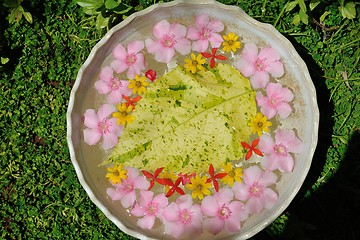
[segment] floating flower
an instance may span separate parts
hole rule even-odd
[[[210,178],[207,179],[206,183],[214,182],[213,183],[214,187],[217,193],[219,190],[219,185],[217,179],[221,179],[227,175],[227,173],[219,173],[215,174],[214,172],[214,168],[212,164],[210,164],[209,168],[209,172]]]
[[[223,166],[223,168],[225,171],[227,175],[223,178],[221,180],[223,183],[228,185],[231,187],[233,186],[234,182],[240,182],[242,181],[243,171],[241,167],[235,168],[234,168],[232,164],[228,162],[227,164]]]
[[[155,54],[155,58],[158,62],[169,63],[174,56],[176,51],[182,55],[190,54],[191,48],[191,43],[186,37],[187,28],[183,25],[178,23],[174,23],[170,24],[167,20],[162,20],[155,25],[153,29],[153,34],[156,39],[155,41],[149,38],[145,40],[146,46],[149,53]]]
[[[124,126],[127,124],[129,124],[134,121],[135,118],[132,114],[131,116],[131,111],[133,110],[132,106],[127,106],[126,103],[119,103],[117,106],[117,108],[118,112],[114,112],[112,115],[113,117],[117,119],[117,124],[120,125]]]
[[[158,178],[158,176],[164,168],[165,167],[161,167],[161,168],[156,169],[154,173],[155,174],[152,174],[144,170],[142,170],[143,175],[146,177],[151,179],[150,182],[150,186],[148,190],[151,190],[154,185],[155,181],[159,182],[160,178]]]
[[[215,67],[215,59],[223,60],[227,60],[227,58],[225,56],[221,55],[216,55],[217,48],[212,48],[212,51],[210,55],[210,53],[202,52],[201,53],[202,56],[206,58],[210,58],[210,67],[213,68]]]
[[[131,98],[127,96],[123,96],[123,97],[126,101],[126,107],[127,107],[131,106],[133,111],[135,108],[135,103],[139,101],[142,97],[141,96],[137,96],[131,99]]]
[[[234,197],[234,194],[232,190],[228,188],[223,188],[217,193],[212,196],[207,196],[202,200],[201,207],[202,212],[208,217],[204,221],[204,228],[209,232],[214,235],[219,234],[224,228],[226,232],[234,233],[240,231],[241,227],[241,221],[248,219],[248,214],[245,210],[244,202],[237,201],[233,201]]]
[[[224,38],[224,42],[222,43],[223,47],[223,51],[228,52],[232,51],[233,52],[237,52],[235,51],[241,47],[241,45],[240,41],[237,41],[239,37],[234,32],[230,32],[228,35],[224,35],[223,38]]]
[[[275,132],[275,142],[270,135],[266,134],[260,137],[259,147],[266,156],[261,160],[261,164],[266,170],[272,171],[278,169],[282,172],[292,172],[294,165],[294,160],[290,153],[300,153],[303,149],[303,142],[295,136],[294,130],[281,129]]]
[[[192,53],[191,55],[191,59],[185,59],[185,63],[184,65],[185,69],[193,74],[195,74],[197,70],[204,71],[204,69],[203,65],[206,61],[207,60],[203,59],[201,54],[196,55]]]
[[[156,217],[162,219],[162,213],[164,208],[168,205],[168,201],[167,197],[163,194],[160,194],[154,197],[154,192],[150,191],[140,191],[140,196],[139,200],[131,211],[131,214],[138,217],[143,217],[138,219],[137,224],[140,227],[146,229],[151,229],[154,225]]]
[[[89,109],[85,111],[84,116],[84,124],[86,128],[83,131],[84,136],[84,140],[87,144],[91,145],[95,145],[101,138],[103,138],[102,145],[102,149],[107,150],[117,145],[118,141],[118,137],[122,134],[123,130],[123,126],[117,126],[115,118],[111,118],[111,114],[116,110],[114,106],[109,104],[104,104],[96,111],[93,109]]]
[[[256,97],[257,103],[261,111],[269,120],[277,114],[282,118],[287,118],[293,110],[289,104],[294,98],[294,95],[288,88],[284,87],[284,88],[278,83],[269,83],[267,87],[266,86],[266,91],[267,97],[263,96],[262,92],[256,92]]]
[[[127,170],[125,169],[123,169],[123,164],[119,163],[121,164],[115,165],[112,167],[108,167],[107,169],[108,173],[106,174],[106,178],[113,184],[117,184],[121,183],[121,181],[127,178]]]
[[[135,79],[133,79],[129,80],[129,84],[130,83],[128,87],[131,89],[134,94],[138,94],[140,95],[146,92],[146,88],[149,84],[149,82],[145,82],[146,78],[145,76],[141,77],[139,75],[135,75]]]
[[[204,198],[204,195],[208,195],[211,193],[209,189],[210,187],[211,189],[211,184],[207,182],[207,177],[205,176],[201,177],[198,175],[194,178],[192,178],[190,179],[191,183],[187,184],[186,187],[191,190],[192,190],[192,196],[194,199],[197,198],[201,200]]]
[[[202,222],[202,215],[200,206],[198,204],[194,204],[191,197],[189,194],[178,197],[175,202],[170,203],[163,211],[163,223],[165,227],[165,233],[176,238],[182,238],[186,239],[190,237],[195,238],[201,234],[203,229]]]
[[[149,71],[146,71],[145,75],[150,81],[154,82],[156,79],[156,71],[152,70],[147,70]]]
[[[144,56],[141,52],[144,47],[144,41],[135,41],[128,44],[126,49],[122,44],[118,44],[113,51],[113,55],[115,59],[111,64],[111,66],[117,73],[121,73],[127,70],[127,78],[131,79],[134,78],[136,74],[140,74],[142,70],[146,69],[146,62]]]
[[[267,122],[267,117],[265,116],[261,113],[257,113],[255,117],[251,118],[251,120],[249,124],[248,125],[253,128],[253,133],[257,133],[259,137],[260,136],[264,133],[262,132],[269,132],[269,128],[268,127],[272,126],[272,123],[268,121]]]
[[[191,40],[195,40],[192,44],[192,50],[194,51],[203,52],[207,49],[210,42],[211,48],[219,48],[223,40],[219,32],[223,31],[224,27],[223,23],[218,20],[211,20],[207,14],[202,14],[197,16],[196,17],[195,22],[195,26],[194,26],[188,28],[187,37]]]
[[[119,184],[114,184],[113,187],[108,188],[106,192],[108,196],[112,199],[112,201],[120,200],[122,205],[124,208],[128,208],[133,206],[136,200],[136,194],[135,190],[137,189],[142,190],[146,190],[148,189],[150,184],[149,183],[144,176],[139,176],[139,172],[137,169],[128,167],[127,169],[126,167],[128,177],[125,179]]]
[[[180,177],[174,182],[168,178],[160,179],[158,181],[159,183],[168,187],[167,190],[166,197],[170,197],[176,192],[180,194],[180,195],[184,195],[185,193],[181,187],[179,187],[180,183],[182,182],[182,178]]]
[[[284,73],[284,67],[280,59],[280,55],[276,50],[271,47],[266,47],[262,49],[258,53],[258,47],[253,43],[246,43],[243,49],[240,57],[238,61],[235,66],[245,77],[249,77],[253,88],[264,88],[269,83],[270,75],[276,78],[281,77]]]
[[[189,180],[197,175],[195,174],[197,173],[188,174],[184,174],[181,173],[177,175],[182,178],[182,185],[184,185],[184,186],[192,181]]]
[[[257,213],[261,212],[264,208],[269,209],[273,207],[279,196],[268,186],[275,184],[277,180],[276,174],[272,172],[267,170],[263,171],[257,166],[251,166],[245,170],[244,169],[243,182],[239,183],[236,182],[232,188],[235,194],[235,198],[241,201],[247,201],[245,204],[245,210],[250,214]]]
[[[253,152],[258,155],[261,156],[263,156],[263,153],[257,148],[255,147],[258,145],[259,141],[259,139],[254,139],[256,140],[253,140],[251,145],[249,145],[249,144],[245,142],[241,142],[241,146],[242,145],[244,149],[247,149],[247,154],[246,152],[245,160],[251,159],[249,158],[251,157]]]
[[[129,82],[125,80],[121,80],[117,77],[114,77],[114,73],[111,67],[104,67],[101,71],[99,75],[99,79],[95,83],[95,87],[100,94],[108,94],[107,97],[107,102],[113,104],[121,102],[123,96],[127,96],[131,95],[131,90],[128,88]]]

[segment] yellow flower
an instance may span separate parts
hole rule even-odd
[[[126,103],[119,103],[117,106],[118,112],[115,112],[111,115],[115,118],[117,118],[117,124],[120,125],[120,124],[124,126],[124,125],[129,124],[134,121],[135,118],[132,114],[131,116],[131,112],[133,109],[131,105],[127,106],[126,107]]]
[[[146,88],[145,87],[149,85],[149,82],[146,82],[146,76],[140,77],[139,75],[135,75],[135,79],[129,80],[129,83],[128,88],[132,89],[132,91],[134,94],[138,94],[140,95],[146,92]]]
[[[204,195],[210,195],[211,192],[210,192],[209,188],[211,188],[211,183],[207,183],[207,177],[205,176],[201,178],[198,174],[195,178],[192,178],[190,179],[191,183],[187,184],[186,187],[191,190],[192,190],[192,198],[195,199],[196,197],[200,199],[201,201],[204,197]]]
[[[107,169],[108,173],[106,174],[106,178],[113,184],[120,184],[122,181],[123,180],[127,178],[127,170],[123,169],[123,164],[118,164],[120,165],[115,165],[112,167],[108,167]]]
[[[242,178],[243,174],[242,168],[236,168],[234,169],[232,164],[231,163],[227,163],[227,164],[223,166],[223,168],[227,174],[224,178],[221,179],[221,180],[223,183],[228,185],[232,187],[235,181],[236,182],[242,182]]]
[[[268,121],[267,122],[267,117],[265,116],[261,113],[257,113],[255,117],[253,117],[248,125],[251,127],[252,127],[253,133],[257,133],[259,137],[260,136],[262,135],[263,131],[265,132],[269,132],[269,128],[268,127],[272,126],[272,123]]]
[[[225,34],[223,37],[225,41],[222,43],[223,47],[223,51],[228,52],[232,51],[233,52],[237,52],[235,51],[241,47],[241,45],[240,41],[237,41],[239,37],[234,32],[230,32],[227,36]]]
[[[191,53],[191,59],[185,59],[185,63],[184,65],[185,69],[193,74],[195,74],[197,70],[203,71],[204,69],[203,65],[206,61],[202,56],[201,54],[198,54],[198,56],[195,56],[195,54]]]

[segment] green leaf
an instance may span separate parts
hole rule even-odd
[[[307,11],[307,10],[304,0],[297,0],[299,4],[300,8],[300,10],[306,13]]]
[[[309,7],[311,11],[315,9],[321,2],[321,0],[314,0],[316,1],[311,1],[309,5]]]
[[[108,25],[109,18],[104,18],[101,13],[99,14],[98,15],[96,19],[96,28],[99,30],[107,27]]]
[[[9,63],[9,58],[7,58],[1,57],[1,64],[3,64],[3,65],[7,63],[8,61]]]
[[[339,8],[339,10],[341,13],[343,17],[343,18],[354,19],[356,16],[356,7],[354,2],[347,2],[345,6],[341,5]]]
[[[292,23],[297,26],[299,25],[301,20],[300,21],[300,16],[301,15],[297,14],[295,15],[294,15]]]
[[[325,11],[320,17],[320,22],[322,22],[323,23],[326,17],[327,16],[332,13],[329,11]]]
[[[26,20],[30,23],[34,22],[33,21],[32,15],[28,12],[23,12],[23,14]]]
[[[302,10],[300,10],[299,13],[300,18],[301,22],[305,23],[303,24],[308,24],[308,15]]]
[[[20,5],[17,0],[5,0],[3,4],[3,6],[10,8],[15,8],[19,6]]]
[[[294,1],[286,3],[285,7],[285,11],[288,12],[289,12],[295,8],[298,4],[298,3],[297,1]]]
[[[77,0],[76,3],[82,7],[92,8],[96,8],[100,7],[104,4],[103,0]]]
[[[119,3],[119,6],[112,10],[116,13],[119,14],[124,14],[128,12],[132,9],[132,6],[131,6],[121,3],[120,5]]]
[[[113,9],[119,6],[119,4],[114,0],[106,0],[105,3],[106,10],[107,9]]]
[[[122,162],[126,165],[144,169],[145,163],[148,170],[154,170],[161,167],[178,172],[189,173],[200,171],[207,171],[209,164],[213,163],[214,167],[218,168],[228,160],[238,160],[244,155],[240,144],[241,140],[248,143],[252,130],[248,125],[248,120],[256,114],[255,92],[251,88],[249,80],[244,77],[234,68],[229,65],[218,64],[215,68],[198,73],[194,75],[184,71],[182,67],[178,66],[151,84],[142,98],[136,106],[136,110],[132,113],[135,118],[134,122],[126,126],[118,144],[110,156],[109,162]]]

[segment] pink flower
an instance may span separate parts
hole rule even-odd
[[[273,207],[278,198],[278,196],[272,189],[268,187],[276,183],[277,177],[275,173],[268,171],[263,171],[257,166],[251,166],[245,170],[244,170],[242,183],[236,182],[232,188],[235,194],[235,198],[236,198],[242,201],[247,201],[245,204],[245,209],[249,214],[261,212],[264,208],[269,209]]]
[[[175,202],[170,203],[163,211],[163,223],[165,227],[165,233],[170,235],[176,238],[182,237],[187,238],[195,238],[202,233],[202,215],[200,206],[197,204],[193,204],[191,195],[187,194],[188,195],[183,195],[177,198]]]
[[[238,61],[235,66],[245,77],[249,77],[253,88],[264,88],[269,81],[270,75],[276,78],[281,77],[284,73],[284,66],[280,60],[280,56],[278,52],[274,49],[270,47],[266,47],[262,49],[258,52],[257,46],[253,43],[246,43],[243,48],[242,53]]]
[[[233,201],[234,195],[233,191],[228,188],[223,188],[212,196],[206,196],[202,201],[201,207],[202,211],[208,218],[204,220],[204,225],[205,229],[214,235],[219,234],[224,228],[226,232],[231,232],[231,233],[240,231],[241,227],[240,222],[246,220],[248,216],[243,203],[239,201]]]
[[[104,104],[96,111],[93,109],[87,109],[84,114],[84,124],[86,128],[83,130],[84,138],[85,142],[90,145],[94,145],[103,137],[102,146],[103,150],[107,150],[115,146],[118,142],[118,138],[122,133],[124,128],[116,123],[118,121],[114,118],[111,118],[111,114],[116,111],[115,106],[108,104]]]
[[[157,217],[161,218],[163,209],[168,205],[168,199],[163,193],[158,195],[154,197],[154,192],[150,191],[140,191],[140,197],[139,202],[135,204],[134,208],[131,210],[131,214],[132,214],[138,217],[142,217],[137,221],[137,225],[142,228],[147,229],[151,229],[153,226],[155,222],[156,217]]]
[[[113,187],[108,188],[106,192],[108,196],[113,200],[111,201],[121,200],[121,203],[124,208],[128,208],[133,206],[135,202],[136,198],[136,194],[135,190],[137,189],[142,190],[146,190],[148,189],[150,185],[149,183],[144,176],[139,176],[139,172],[138,170],[134,168],[128,167],[127,169],[126,167],[127,173],[127,178],[123,180],[120,184],[114,184]]]
[[[260,108],[261,112],[269,119],[273,118],[278,112],[280,117],[284,119],[288,117],[292,111],[292,107],[288,104],[294,99],[294,95],[288,88],[284,87],[284,88],[278,83],[269,83],[266,88],[267,97],[263,96],[262,92],[257,92],[256,97],[257,103]]]
[[[110,103],[115,104],[121,102],[123,95],[128,96],[132,94],[132,90],[128,88],[129,82],[124,80],[120,80],[118,77],[114,77],[112,68],[110,67],[104,67],[100,73],[99,76],[99,80],[95,82],[95,87],[100,94],[108,94],[107,97],[107,102]]]
[[[187,29],[184,25],[177,23],[170,24],[167,20],[162,20],[155,25],[153,29],[153,34],[156,39],[155,41],[149,38],[145,40],[146,46],[149,53],[155,53],[155,58],[158,62],[169,63],[174,56],[176,51],[183,55],[189,54],[191,49],[191,44],[189,40],[185,38]]]
[[[295,136],[294,130],[283,130],[281,129],[275,132],[275,142],[270,135],[264,134],[260,137],[259,147],[266,156],[261,160],[261,164],[266,170],[272,171],[278,169],[282,172],[292,172],[294,165],[294,161],[290,153],[300,153],[303,149],[303,142]]]
[[[210,21],[209,16],[205,14],[201,14],[196,17],[195,22],[195,26],[189,28],[187,33],[187,37],[191,40],[196,40],[192,44],[192,48],[194,51],[203,52],[208,48],[210,41],[211,48],[219,48],[223,40],[223,39],[219,32],[223,31],[224,27],[223,23],[220,21],[215,19]]]
[[[119,44],[114,48],[113,53],[115,60],[111,63],[111,67],[115,70],[116,73],[121,73],[127,70],[127,77],[132,80],[136,74],[140,75],[141,71],[146,68],[146,60],[145,62],[144,54],[140,52],[144,47],[144,41],[135,41],[127,44],[127,51],[122,44]]]

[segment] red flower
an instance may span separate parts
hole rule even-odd
[[[241,145],[246,149],[248,149],[247,154],[246,152],[245,160],[247,160],[252,156],[252,152],[253,152],[258,155],[261,156],[263,156],[263,154],[258,148],[254,148],[258,145],[259,141],[259,137],[258,139],[253,140],[252,145],[251,143],[251,147],[248,143],[244,142],[241,142]]]
[[[217,48],[212,48],[212,53],[201,52],[202,56],[206,58],[211,58],[210,61],[210,67],[213,68],[215,67],[215,59],[223,60],[227,60],[227,58],[225,56],[221,55],[216,55]]]
[[[227,175],[227,173],[220,173],[214,174],[214,168],[212,164],[210,164],[209,168],[209,172],[210,178],[207,179],[206,183],[214,182],[213,183],[214,187],[217,193],[219,190],[219,185],[217,179],[221,179]]]
[[[156,71],[152,70],[148,70],[145,74],[146,77],[153,82],[156,80]]]
[[[170,188],[167,193],[166,196],[166,197],[170,197],[171,196],[176,192],[180,194],[181,195],[185,195],[185,192],[179,186],[179,185],[182,181],[182,177],[179,177],[175,182],[175,183],[171,180],[167,178],[163,179],[159,179],[159,183],[163,185],[169,186]]]
[[[133,108],[134,110],[135,108],[135,103],[139,101],[141,98],[141,96],[137,96],[131,99],[129,98],[131,97],[125,96],[122,97],[126,100],[126,106],[129,107],[127,106],[132,106]]]
[[[154,185],[155,181],[159,183],[160,183],[161,178],[158,178],[158,176],[164,168],[165,167],[162,167],[155,170],[154,174],[152,174],[144,170],[142,170],[143,175],[146,177],[151,179],[150,184],[150,186],[148,190],[151,190]]]
[[[181,173],[177,175],[180,177],[182,177],[182,185],[185,185],[191,182],[190,179],[196,176],[196,173],[193,173],[189,175],[190,174],[183,174]]]

